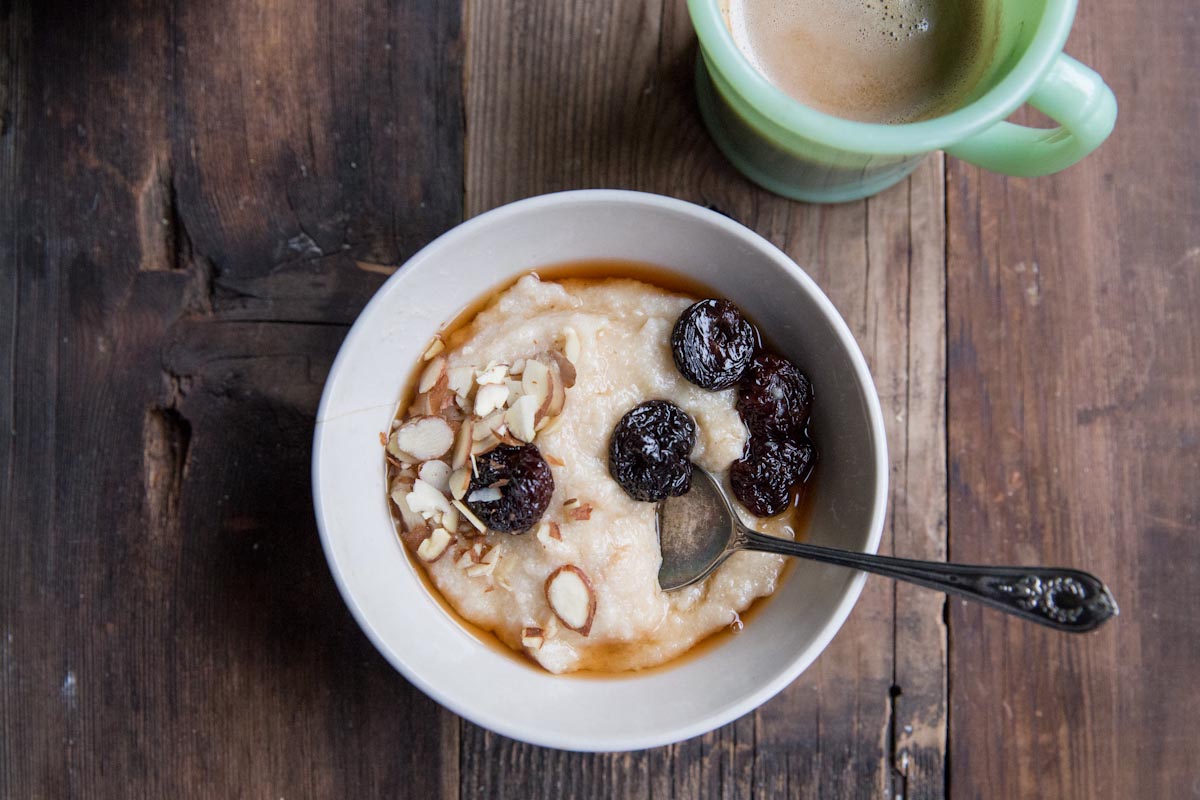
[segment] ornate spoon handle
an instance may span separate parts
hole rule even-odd
[[[1064,568],[975,566],[906,559],[860,553],[829,548],[771,537],[739,527],[735,547],[804,558],[862,570],[968,598],[1020,617],[1066,632],[1087,632],[1120,612],[1111,593],[1101,581],[1086,572]]]

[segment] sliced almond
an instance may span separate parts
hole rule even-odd
[[[446,552],[453,539],[450,533],[444,528],[438,527],[418,546],[417,555],[427,562],[434,562]]]
[[[496,567],[496,562],[482,562],[468,567],[465,571],[468,577],[481,577],[490,576],[494,571]]]
[[[554,455],[549,453],[543,453],[544,458],[550,465],[561,467],[565,467],[566,463],[561,459]]]
[[[463,422],[456,437],[454,451],[452,456],[451,465],[453,469],[461,469],[466,465],[471,452],[471,448],[473,441],[473,423],[469,420]]]
[[[571,384],[567,383],[564,375],[557,369],[551,371],[550,390],[549,394],[541,412],[543,416],[556,417],[561,414],[565,406],[566,395],[565,390],[567,386],[573,384],[574,376],[572,367]]]
[[[536,398],[535,410],[539,410],[544,406],[551,391],[551,380],[550,369],[543,362],[533,359],[528,359],[521,379],[523,395],[531,396]]]
[[[538,401],[534,395],[528,394],[521,396],[508,410],[505,414],[504,420],[510,433],[516,438],[524,442],[532,442],[536,434],[535,426]],[[533,364],[538,362],[529,361],[525,372],[528,374]]]
[[[438,357],[431,361],[422,373],[418,385],[418,392],[423,393],[428,392],[439,381],[446,371],[446,361],[444,357]]]
[[[503,408],[509,397],[509,387],[505,384],[488,384],[480,387],[476,394],[473,412],[477,417],[486,417],[498,409]]]
[[[487,529],[486,525],[460,500],[452,500],[451,503],[454,508],[458,509],[463,518],[467,520],[471,525],[481,533],[485,533]]]
[[[501,429],[505,427],[505,411],[498,410],[476,423],[473,433],[473,438],[477,441],[481,441],[489,436],[489,434],[497,434]]]
[[[432,533],[431,529],[426,525],[423,524],[408,530],[401,534],[401,539],[413,552],[417,552],[420,546]]]
[[[426,526],[423,517],[418,513],[412,511],[407,502],[407,496],[412,490],[412,483],[396,483],[390,496],[400,514],[403,526],[406,531],[413,531]]]
[[[523,628],[521,641],[523,646],[532,650],[539,650],[544,643],[545,637],[543,629],[538,627],[528,626]]]
[[[491,451],[501,443],[500,439],[493,431],[486,431],[486,435],[483,439],[473,442],[470,451],[472,456],[481,455]]]
[[[403,461],[406,453],[413,461],[421,462],[439,458],[449,450],[454,441],[454,431],[442,417],[432,416],[422,416],[409,421],[393,432],[389,446],[389,450],[394,443],[395,452]]]
[[[581,353],[581,342],[578,333],[573,327],[567,326],[563,330],[564,342],[563,352],[567,360],[574,365],[578,365],[578,361]]]
[[[441,519],[441,525],[451,532],[457,531],[460,520],[460,512],[452,506],[448,511],[443,512]]]
[[[577,498],[572,497],[564,501],[563,506],[564,512],[569,512],[580,507],[581,501]]]
[[[508,376],[508,365],[501,363],[491,363],[475,377],[475,382],[480,386],[491,384],[502,384]]]
[[[448,485],[451,496],[456,500],[461,500],[465,496],[470,484],[471,478],[471,472],[467,467],[463,466],[453,471],[448,480]]]
[[[435,515],[442,514],[451,508],[450,503],[444,495],[430,484],[418,478],[414,483],[412,490],[404,498],[408,507],[412,512],[427,518]]]
[[[464,400],[469,398],[474,387],[475,371],[471,366],[449,368],[446,373],[448,388]]]
[[[449,388],[445,373],[443,373],[426,394],[426,404],[430,414],[440,414],[442,410],[451,405],[456,396]]]
[[[420,479],[431,485],[444,494],[449,492],[448,480],[452,471],[449,465],[439,460],[432,460],[424,463],[420,468],[418,475]]]
[[[423,355],[423,360],[428,361],[435,357],[445,349],[445,344],[440,335],[435,337],[426,350]]]
[[[486,503],[499,501],[503,496],[499,488],[485,487],[476,490],[470,493],[467,498],[467,502],[472,503]]]
[[[562,538],[560,526],[556,522],[548,521],[542,521],[539,526],[536,535],[537,539],[546,547],[552,547],[554,542],[561,542]]]
[[[578,566],[568,564],[560,567],[550,574],[545,583],[545,594],[550,608],[561,622],[567,627],[584,636],[589,634],[596,611],[596,600],[593,588],[586,574]]]
[[[582,521],[589,520],[593,510],[593,506],[589,503],[583,503],[572,508],[567,513],[568,518],[574,521]]]
[[[551,434],[560,428],[564,420],[564,416],[561,414],[552,418],[546,417],[541,420],[538,424],[537,429],[539,433]]]
[[[455,563],[458,568],[464,570],[471,566],[474,562],[471,556],[470,550],[464,550],[456,560]]]
[[[510,376],[519,376],[523,373],[526,363],[526,359],[522,358],[518,358],[513,361],[513,363],[509,368],[508,372]]]
[[[575,364],[562,353],[558,351],[552,351],[551,355],[556,367],[561,385],[565,388],[570,388],[574,386],[577,376]]]

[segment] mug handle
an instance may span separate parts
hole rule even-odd
[[[1059,123],[1060,127],[1047,129],[1034,128],[1002,121],[969,138],[945,148],[946,152],[960,159],[993,171],[1016,177],[1037,177],[1060,171],[1076,163],[1095,149],[1110,135],[1115,123],[1117,111],[1116,97],[1097,72],[1064,53],[1060,53],[1049,71],[1027,102]]]

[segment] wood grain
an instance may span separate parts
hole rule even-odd
[[[1094,635],[1063,637],[960,604],[952,603],[950,786],[963,797],[1188,797],[1197,795],[1194,722],[1200,712],[1200,693],[1194,680],[1200,655],[1200,627],[1185,598],[1195,597],[1200,555],[1200,511],[1190,476],[1197,474],[1200,415],[1196,410],[1200,349],[1194,310],[1200,298],[1200,154],[1182,130],[1200,121],[1200,101],[1194,92],[1200,22],[1186,1],[1136,7],[1117,2],[1083,3],[1067,51],[1096,68],[1113,85],[1121,106],[1116,132],[1100,151],[1061,175],[1035,181],[1007,179],[952,161],[949,170],[949,432],[952,491],[950,555],[956,560],[1064,563],[1087,568],[1108,580],[1121,607],[1121,617]]]
[[[921,557],[945,557],[943,176],[940,158],[928,161],[908,183],[869,201],[824,209],[785,201],[748,184],[719,155],[703,130],[693,103],[694,38],[683,2],[543,3],[487,0],[467,3],[466,215],[530,195],[571,188],[618,187],[660,192],[714,207],[757,230],[796,258],[825,287],[864,345],[882,395],[892,449],[893,506],[883,550]],[[464,725],[463,794],[493,797],[557,797],[567,785],[572,797],[612,797],[617,789],[641,795],[647,770],[651,797],[895,796],[941,796],[944,788],[946,634],[942,598],[871,581],[846,628],[808,673],[759,712],[692,742],[637,755],[597,756],[546,752]]]
[[[1197,795],[1193,722],[1200,714],[1200,628],[1188,604],[1200,573],[1200,512],[1190,480],[1200,468],[1200,335],[1192,310],[1200,299],[1200,152],[1195,147],[1199,21],[1186,0],[1084,3],[1067,50],[1098,69],[1116,89],[1122,112],[1114,138],[1084,163],[1052,179],[1008,180],[938,156],[901,185],[868,201],[824,208],[783,201],[747,183],[718,155],[698,119],[691,90],[696,45],[683,0],[466,0],[215,0],[211,2],[0,0],[0,797],[411,797],[415,798],[1182,797]],[[411,687],[380,658],[343,608],[316,541],[307,475],[313,414],[328,365],[356,313],[395,265],[461,218],[534,193],[586,187],[632,188],[678,196],[731,215],[784,249],[820,282],[862,343],[884,403],[893,490],[882,550],[912,557],[1082,565],[1111,581],[1123,616],[1093,636],[1069,639],[919,590],[871,579],[843,632],[798,681],[752,715],[680,745],[629,754],[578,755],[521,745],[460,720]]]
[[[0,797],[128,797],[432,796],[458,792],[457,721],[393,673],[358,630],[333,587],[316,537],[308,481],[312,421],[324,376],[347,327],[383,277],[355,264],[399,261],[461,218],[462,135],[458,8],[444,3],[276,1],[169,4],[131,0],[85,4],[57,1],[0,4],[0,187],[3,345],[0,580]]]

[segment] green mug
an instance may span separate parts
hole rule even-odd
[[[1096,72],[1062,52],[1074,17],[1077,0],[997,0],[996,47],[989,66],[963,106],[936,118],[903,124],[871,124],[831,116],[800,103],[769,82],[742,54],[723,18],[719,0],[688,0],[689,12],[700,42],[696,82],[699,108],[712,138],[735,167],[751,180],[778,195],[811,202],[843,202],[870,196],[904,179],[927,153],[940,149],[966,161],[1008,175],[1027,177],[1045,175],[1070,167],[1100,145],[1112,131],[1117,113],[1115,95]],[[1057,128],[1037,129],[1003,121],[1026,101],[1059,123]]]

